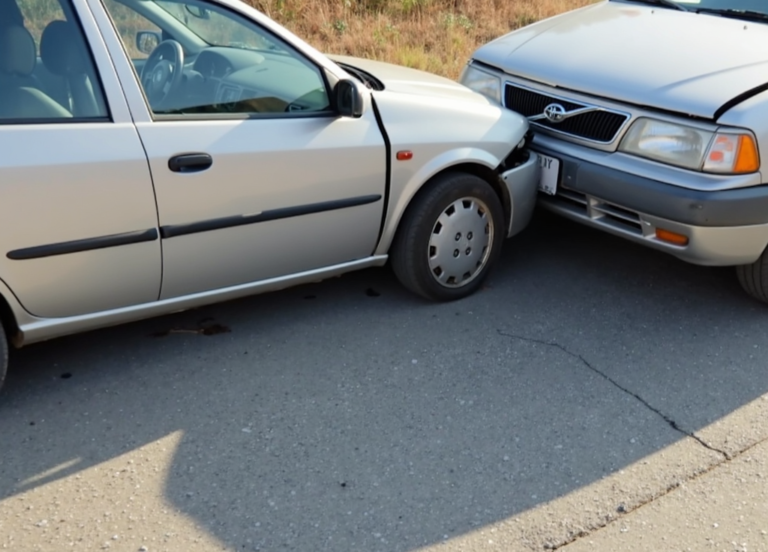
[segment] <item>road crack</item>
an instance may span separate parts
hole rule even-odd
[[[557,542],[551,542],[544,545],[544,549],[553,552],[564,548],[576,541],[605,528],[644,506],[668,495],[685,483],[697,480],[718,468],[740,457],[768,440],[768,438],[759,441],[732,455],[708,444],[696,435],[680,427],[675,420],[652,405],[640,395],[631,391],[594,366],[581,355],[573,352],[564,346],[554,341],[548,341],[510,333],[497,329],[497,333],[501,336],[526,342],[554,348],[579,361],[590,370],[624,393],[632,397],[667,423],[673,430],[693,439],[702,446],[722,456],[722,460],[704,469],[697,470],[682,481],[676,481],[671,483],[665,488],[630,508],[621,506],[618,515],[609,514],[599,521],[589,524],[577,532],[571,534]]]
[[[558,349],[564,353],[578,360],[587,368],[624,393],[634,398],[649,410],[658,416],[674,430],[696,441],[702,446],[711,451],[721,454],[725,460],[731,460],[730,455],[726,452],[710,445],[700,438],[694,432],[688,431],[683,428],[671,417],[652,405],[640,395],[623,386],[604,372],[594,366],[580,354],[572,352],[567,348],[554,341],[548,341],[505,332],[497,329],[497,333],[502,336],[523,341],[542,345]]]

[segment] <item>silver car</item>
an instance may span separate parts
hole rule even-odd
[[[235,0],[0,0],[0,307],[0,382],[6,373],[8,341],[17,347],[54,337],[318,280],[388,262],[407,289],[432,300],[456,300],[477,290],[499,254],[502,241],[526,228],[535,203],[539,161],[525,146],[528,121],[454,81],[392,65],[342,57],[331,60],[253,8]]]
[[[768,149],[768,3],[764,0],[609,0],[595,3],[512,32],[477,49],[463,75],[462,82],[530,119],[535,136],[531,147],[541,155],[540,205],[564,216],[699,265],[733,266],[746,293],[768,303],[768,176],[761,157]]]

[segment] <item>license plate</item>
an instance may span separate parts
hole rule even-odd
[[[540,178],[538,186],[539,191],[543,192],[550,195],[556,195],[560,175],[560,160],[556,158],[540,154],[539,155],[539,161],[541,169],[540,174]]]

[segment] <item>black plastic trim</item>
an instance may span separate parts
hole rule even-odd
[[[376,251],[380,243],[388,213],[391,185],[392,161],[392,150],[391,143],[375,100],[371,94],[371,102],[376,121],[385,143],[386,168],[385,177],[385,181],[384,202],[381,221],[375,247],[372,253]]]
[[[198,172],[206,170],[212,166],[213,160],[209,154],[203,153],[187,153],[173,156],[169,159],[168,164],[169,169],[174,172],[185,173]]]
[[[768,83],[764,83],[764,84],[757,86],[738,95],[725,103],[714,113],[713,118],[716,121],[729,110],[748,99],[768,90]]]
[[[331,118],[338,115],[332,110],[327,109],[320,111],[275,112],[253,113],[185,113],[181,114],[159,113],[153,113],[153,120],[157,122],[176,122],[183,121],[187,122],[208,121],[235,121],[258,120],[293,119],[320,118]]]
[[[352,65],[343,62],[335,61],[335,63],[354,76],[364,84],[368,88],[375,91],[385,91],[385,86],[383,82],[372,74],[364,70]]]
[[[15,125],[19,126],[52,125],[80,124],[89,123],[111,123],[112,119],[108,116],[96,116],[94,117],[57,117],[35,118],[8,118],[0,119],[0,126],[8,126]]]
[[[768,184],[721,191],[702,191],[689,189],[606,167],[572,157],[539,145],[533,145],[532,150],[560,159],[562,174],[568,181],[563,187],[594,196],[628,209],[686,224],[705,227],[733,227],[768,223]]]
[[[156,228],[150,229],[77,240],[19,249],[7,253],[7,258],[14,260],[27,260],[74,253],[154,241],[158,239],[158,232]]]
[[[265,222],[335,210],[375,203],[383,197],[379,194],[350,198],[269,210],[253,215],[240,215],[213,219],[186,224],[162,226],[160,230],[161,237],[165,239],[192,234],[222,229]]]

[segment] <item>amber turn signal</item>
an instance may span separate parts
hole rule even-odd
[[[748,135],[740,135],[738,154],[734,168],[734,172],[739,173],[745,173],[756,172],[759,168],[759,161],[757,149],[754,139]]]
[[[689,244],[689,239],[687,236],[666,230],[656,228],[656,236],[659,240],[671,243],[675,245],[682,246]]]
[[[403,151],[398,151],[396,155],[396,159],[400,161],[404,161],[412,159],[413,155],[413,152],[409,150],[401,150]]]

